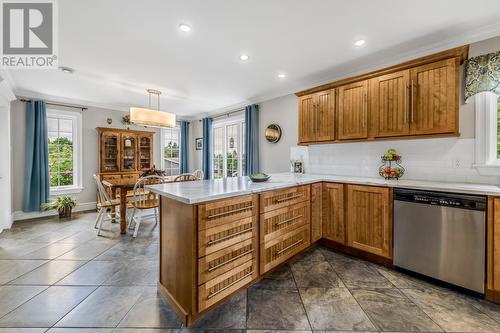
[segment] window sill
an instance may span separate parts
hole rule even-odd
[[[85,188],[78,186],[74,186],[76,187],[71,187],[54,189],[50,189],[50,196],[55,196],[71,194],[76,194],[81,193],[84,189]]]
[[[477,170],[480,175],[489,176],[500,176],[500,164],[476,164],[472,166]]]

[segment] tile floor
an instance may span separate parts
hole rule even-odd
[[[60,222],[56,219],[15,223],[11,229],[0,233],[0,332],[66,332],[71,333],[152,332],[187,333],[169,306],[161,299],[156,290],[158,247],[158,231],[151,222],[142,224],[138,239],[118,235],[118,225],[112,225],[104,237],[96,237],[93,228],[94,213],[78,214],[72,221]],[[292,331],[381,332],[500,332],[500,306],[433,285],[393,270],[353,258],[325,248],[315,247],[275,271],[247,290],[239,293],[196,323],[189,331],[225,331],[229,333],[263,333],[275,330]]]

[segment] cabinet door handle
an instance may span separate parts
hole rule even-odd
[[[255,249],[251,249],[239,255],[224,262],[213,266],[209,266],[207,270],[209,272],[211,272],[232,262],[235,261],[240,258],[252,253],[254,250]]]
[[[410,101],[411,105],[410,109],[411,111],[411,123],[415,122],[414,121],[414,82],[415,81],[411,80],[411,92],[410,90],[411,97]]]
[[[235,281],[220,289],[214,292],[210,291],[207,297],[207,299],[210,299],[214,297],[225,290],[226,290],[236,284],[243,280],[247,277],[251,276],[253,274],[253,270],[248,273],[244,275]]]
[[[299,198],[303,196],[303,194],[301,193],[299,194],[298,194],[290,196],[284,198],[276,199],[275,201],[276,203],[280,203],[291,200]]]
[[[221,213],[210,215],[206,218],[210,219],[218,217],[221,217],[236,213],[244,211],[253,209],[254,207],[254,205],[250,205],[252,206],[249,206],[233,210]]]
[[[363,123],[362,125],[364,130],[366,128],[367,116],[367,97],[366,92],[363,96]]]
[[[253,227],[251,227],[244,230],[228,235],[214,240],[210,240],[207,242],[207,246],[209,246],[222,241],[244,234],[253,230]]]
[[[387,208],[387,204],[384,200],[383,211],[383,238],[384,246],[387,242]]]
[[[290,218],[280,222],[276,223],[275,226],[279,226],[295,220],[299,219],[303,217],[303,215],[297,215],[297,216]]]
[[[276,252],[276,255],[279,255],[296,246],[302,243],[303,241],[303,239],[301,239],[284,248],[283,249]]]
[[[404,98],[404,124],[407,124],[408,120],[408,116],[407,101],[407,92],[409,88],[409,87],[408,83],[405,83]]]

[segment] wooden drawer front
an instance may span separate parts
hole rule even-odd
[[[225,273],[244,263],[257,257],[257,237],[249,239],[208,255],[198,260],[198,285],[200,285],[215,277]]]
[[[198,206],[198,215],[199,217],[198,230],[202,230],[213,227],[247,218],[257,214],[257,195],[248,195],[230,199],[222,200]]]
[[[101,180],[104,181],[104,180],[108,181],[119,180],[123,177],[119,174],[102,174],[101,176]]]
[[[136,173],[132,173],[134,174],[123,174],[122,179],[128,179],[136,181],[140,178],[140,175]]]
[[[266,242],[301,226],[309,224],[310,216],[310,203],[306,201],[303,202],[262,214],[260,220],[261,234]]]
[[[221,300],[234,293],[234,292],[248,284],[258,277],[257,270],[257,257],[217,277],[198,287],[198,312],[200,312]]]
[[[260,195],[260,207],[261,213],[269,212],[276,209],[285,207],[301,202],[310,200],[310,185],[304,185],[281,190],[265,192]]]
[[[257,236],[257,231],[256,223],[258,218],[251,216],[246,218],[219,226],[199,231],[198,242],[198,256],[202,257],[243,241]]]
[[[268,242],[261,243],[261,274],[266,272],[285,261],[306,248],[310,245],[310,227],[306,225],[274,239]]]

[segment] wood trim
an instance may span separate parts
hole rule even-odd
[[[96,127],[96,129],[99,133],[108,131],[115,132],[126,133],[143,134],[141,135],[150,134],[156,134],[156,132],[152,131],[131,130],[125,129],[116,128],[100,127]]]
[[[465,45],[460,47],[455,48],[445,51],[422,57],[395,65],[376,70],[356,76],[343,79],[329,83],[305,90],[296,93],[296,96],[301,96],[318,92],[324,90],[330,89],[355,82],[373,78],[377,76],[388,74],[398,71],[407,69],[450,58],[460,58],[460,65],[467,59],[469,50],[469,45]]]

